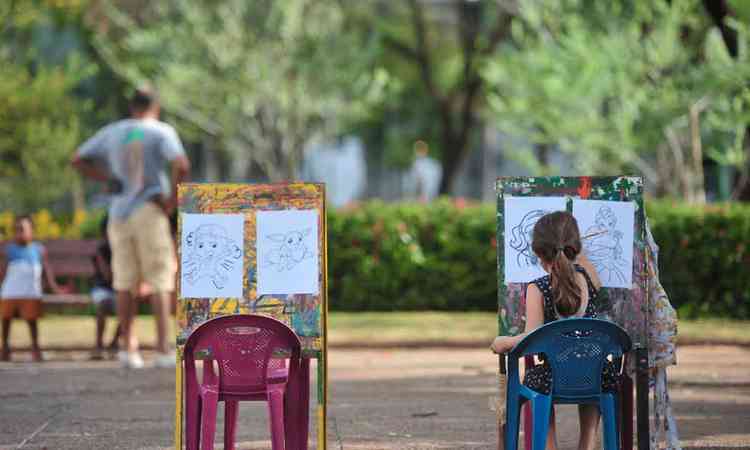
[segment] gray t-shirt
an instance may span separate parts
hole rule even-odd
[[[113,179],[119,182],[121,189],[113,195],[109,213],[113,220],[124,221],[137,209],[149,200],[161,196],[169,196],[171,188],[167,173],[168,163],[184,153],[182,144],[174,128],[167,124],[154,119],[125,119],[113,123],[101,129],[78,149],[79,157],[105,163]]]

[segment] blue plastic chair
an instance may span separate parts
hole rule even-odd
[[[613,359],[621,359],[631,348],[631,340],[622,328],[611,322],[597,319],[571,318],[548,323],[533,331],[514,347],[508,355],[505,450],[517,450],[520,412],[523,403],[529,400],[533,417],[532,450],[544,450],[546,442],[553,403],[564,404],[598,404],[603,420],[605,450],[617,450],[619,440],[617,404],[615,394],[601,391],[602,368],[610,355]],[[545,395],[522,385],[519,374],[519,359],[525,356],[544,354],[551,367],[552,381],[550,395]]]

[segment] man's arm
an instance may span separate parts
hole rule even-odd
[[[76,153],[71,160],[72,166],[83,176],[90,179],[98,181],[107,182],[110,178],[109,173],[98,165],[93,163],[93,161],[87,158],[83,158],[78,154]]]
[[[171,214],[177,206],[177,186],[184,181],[187,180],[190,173],[190,163],[188,158],[183,154],[175,157],[171,162],[171,193],[170,197],[166,202],[166,208],[167,213]]]

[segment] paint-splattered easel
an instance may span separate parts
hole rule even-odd
[[[640,177],[625,176],[621,177],[516,177],[498,178],[496,186],[497,195],[498,289],[498,331],[500,335],[516,335],[524,330],[525,294],[524,283],[506,283],[504,267],[504,198],[509,197],[526,197],[533,196],[564,197],[568,199],[568,212],[572,207],[572,198],[617,201],[633,201],[636,206],[634,232],[633,267],[632,289],[612,288],[602,288],[603,303],[600,311],[625,329],[633,341],[634,349],[628,357],[632,361],[630,374],[635,376],[635,384],[628,375],[622,388],[623,396],[621,404],[623,421],[622,449],[631,449],[633,444],[633,384],[636,388],[637,440],[639,450],[648,450],[650,446],[649,431],[648,338],[648,292],[646,268],[645,216],[643,202],[643,183]],[[504,450],[505,396],[505,357],[500,355],[499,374],[499,394],[497,411],[498,435],[498,450]],[[526,432],[527,437],[526,448],[530,448],[530,433]],[[525,423],[530,423],[530,416],[527,412]]]
[[[299,337],[302,344],[303,364],[302,370],[304,374],[303,389],[309,389],[310,359],[317,359],[317,434],[317,449],[326,450],[327,380],[327,234],[325,192],[324,185],[312,183],[242,184],[191,184],[180,185],[178,191],[179,212],[190,214],[240,214],[244,216],[244,230],[243,293],[242,298],[183,298],[179,295],[177,314],[178,324],[177,344],[178,348],[178,362],[176,372],[175,450],[183,449],[183,398],[182,347],[190,333],[200,324],[214,317],[231,314],[245,314],[250,313],[268,315],[284,322],[292,328]],[[289,210],[316,210],[318,215],[319,275],[319,294],[257,295],[256,215],[258,211],[285,211]],[[307,450],[307,438],[299,450]],[[182,225],[180,219],[179,234]]]

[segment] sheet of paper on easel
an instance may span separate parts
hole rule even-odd
[[[256,218],[257,230],[257,272],[258,276],[257,295],[308,294],[317,295],[320,291],[320,261],[318,225],[319,215],[316,210],[287,210],[285,211],[258,211]]]
[[[622,288],[632,288],[634,228],[635,214],[635,203],[627,202],[574,199],[572,211],[577,220],[582,237],[591,236],[582,240],[583,251],[597,271],[603,287]]]
[[[182,214],[181,257],[181,298],[242,298],[243,294],[244,221],[244,215],[238,214]]]
[[[546,274],[531,247],[533,227],[542,215],[557,211],[566,211],[566,197],[504,197],[504,226],[505,234],[504,253],[505,283],[523,283],[531,281]]]

